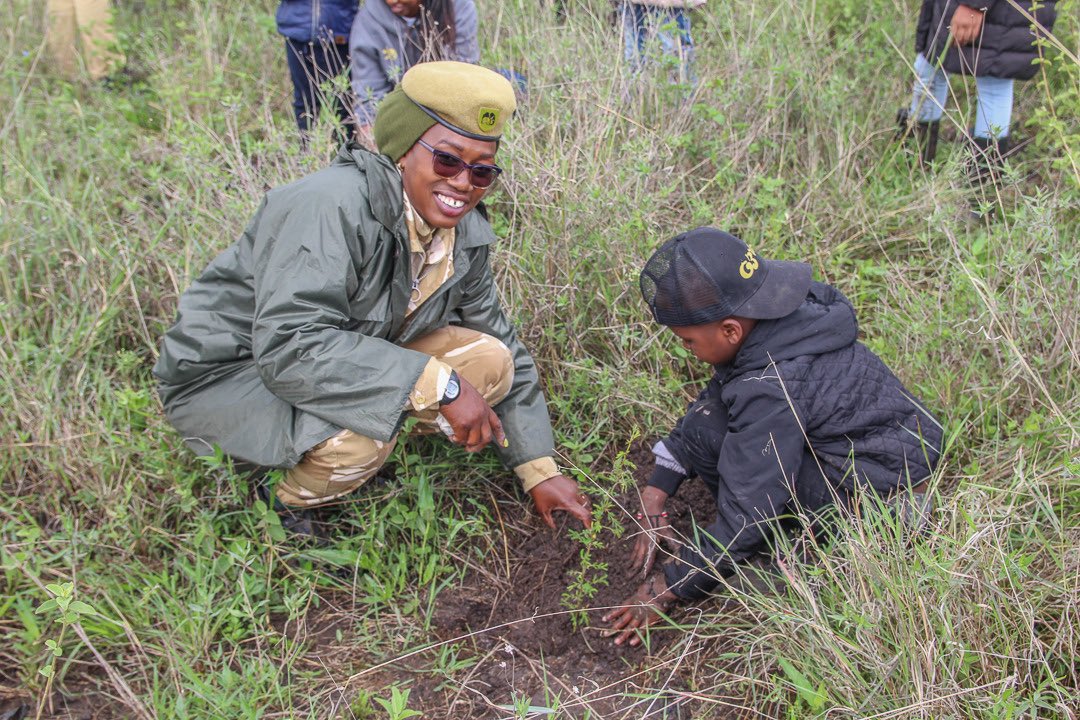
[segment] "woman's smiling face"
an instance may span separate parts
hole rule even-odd
[[[471,184],[469,171],[465,168],[453,178],[444,178],[434,172],[432,152],[419,143],[415,143],[400,160],[405,192],[413,208],[427,224],[437,228],[452,228],[484,198],[487,188],[476,188]],[[494,141],[479,140],[465,137],[439,124],[435,124],[419,138],[440,151],[454,155],[471,164],[493,164],[497,145]]]
[[[394,15],[401,17],[412,18],[418,16],[421,4],[421,0],[386,0],[387,4]]]

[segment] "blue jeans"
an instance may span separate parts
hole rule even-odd
[[[974,137],[1000,139],[1008,136],[1012,110],[1014,81],[1010,79],[983,76],[976,78],[977,101]],[[948,93],[948,76],[941,68],[931,64],[921,53],[916,56],[914,67],[916,76],[909,116],[921,122],[938,121],[942,117]]]
[[[652,46],[656,44],[663,55],[676,58],[678,62],[678,74],[674,81],[693,86],[697,81],[693,68],[694,48],[690,30],[690,18],[684,10],[653,7],[630,2],[621,2],[619,12],[623,35],[625,60],[635,72],[642,68]]]
[[[298,128],[304,135],[308,132],[325,101],[332,100],[337,114],[344,123],[351,117],[348,105],[341,97],[325,98],[319,85],[349,70],[349,45],[329,42],[305,43],[286,38],[286,55],[294,90],[293,107]]]

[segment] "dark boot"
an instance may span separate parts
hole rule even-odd
[[[1010,142],[1008,137],[996,138],[982,138],[974,137],[973,142],[973,154],[972,163],[969,169],[969,177],[973,186],[980,186],[987,183],[998,184],[1002,177],[1004,169],[1004,159],[1008,154]]]
[[[325,523],[316,518],[316,509],[294,508],[284,505],[272,491],[267,481],[263,479],[258,482],[256,490],[258,498],[262,501],[278,515],[282,528],[291,539],[298,541],[306,541],[318,545],[326,544],[330,539]]]
[[[919,153],[920,166],[927,167],[933,162],[936,156],[940,125],[940,121],[920,122],[914,122],[910,120],[909,113],[905,107],[897,112],[897,123],[898,127],[896,136],[897,140],[902,141],[913,138]]]
[[[972,219],[980,220],[992,216],[999,203],[999,190],[1005,168],[1004,159],[1007,155],[1009,147],[1009,137],[997,138],[981,138],[975,137],[972,141],[972,156],[969,161],[968,177],[973,191],[969,201]]]

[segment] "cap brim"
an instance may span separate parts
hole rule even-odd
[[[763,263],[766,274],[765,279],[754,294],[744,303],[734,311],[734,315],[754,319],[767,320],[781,318],[794,312],[805,300],[812,281],[812,269],[810,265],[798,262],[770,260]]]

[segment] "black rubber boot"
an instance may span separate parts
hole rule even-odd
[[[973,191],[969,201],[971,218],[977,220],[992,217],[999,204],[999,190],[1005,169],[1004,158],[1007,156],[1010,142],[1007,136],[999,139],[974,137],[972,141],[972,156],[969,161],[968,177]]]
[[[973,152],[972,163],[969,170],[969,177],[973,186],[981,186],[987,183],[999,184],[1004,171],[1004,159],[1008,154],[1010,142],[1008,137],[996,138],[984,138],[974,137],[972,146]]]
[[[299,508],[292,508],[282,503],[272,491],[268,483],[263,479],[257,485],[257,496],[278,515],[282,528],[292,540],[309,542],[313,544],[322,545],[328,543],[330,539],[325,523],[318,520],[315,509]]]
[[[919,159],[921,167],[928,167],[934,160],[936,156],[940,125],[940,121],[920,122],[911,122],[907,108],[903,108],[897,112],[897,140],[905,141],[912,137],[918,150]]]

